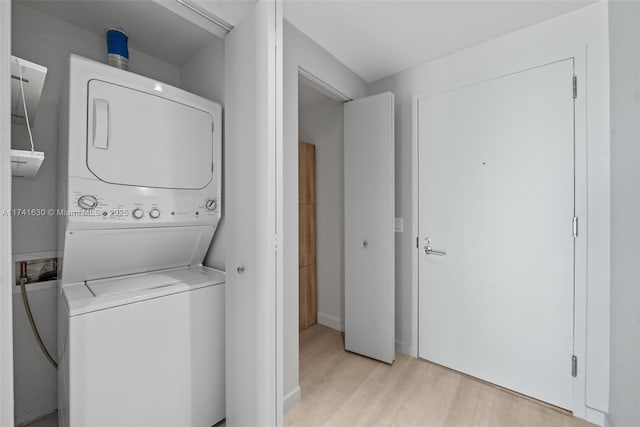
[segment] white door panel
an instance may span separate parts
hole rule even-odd
[[[277,426],[282,415],[281,396],[282,389],[277,376],[283,374],[278,367],[276,338],[280,333],[276,319],[275,228],[275,150],[278,143],[275,134],[275,72],[283,65],[277,62],[275,55],[276,26],[282,27],[277,2],[259,1],[225,38],[225,173],[226,225],[229,231],[225,242],[227,275],[226,280],[226,425],[230,427],[241,426]]]
[[[389,363],[395,359],[395,340],[394,199],[394,97],[390,92],[349,102],[344,105],[344,158],[345,254],[345,346],[347,350]]]
[[[571,360],[573,335],[573,253],[572,220],[574,209],[572,59],[418,99],[419,189],[419,356],[435,362],[565,408],[571,408],[572,394]],[[425,246],[446,252],[445,256],[422,253]]]
[[[88,107],[87,164],[94,175],[105,182],[117,184],[164,188],[196,189],[205,187],[213,178],[213,118],[210,113],[170,100],[126,87],[92,79],[89,83]],[[150,153],[154,154],[154,162],[149,161]]]

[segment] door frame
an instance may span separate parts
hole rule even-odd
[[[354,100],[353,98],[347,95],[329,83],[323,80],[310,71],[301,66],[298,66],[298,85],[301,81],[331,99],[338,102],[348,102]]]
[[[364,83],[360,92],[350,86],[349,81],[341,81],[343,72],[328,61],[328,57],[321,56],[321,60],[317,60],[315,54],[321,51],[309,42],[313,49],[305,49],[308,43],[298,44],[304,35],[284,20],[284,82],[282,88],[284,100],[283,121],[286,126],[283,136],[284,152],[279,154],[278,158],[288,176],[298,176],[298,121],[298,89],[301,80],[335,101],[344,102],[365,95]],[[299,284],[298,245],[298,184],[295,178],[295,186],[291,180],[279,184],[279,203],[282,208],[282,214],[287,222],[287,228],[282,228],[279,238],[282,249],[279,253],[279,276],[284,281],[282,303],[278,310],[278,314],[283,320],[282,333],[278,344],[282,350],[284,363],[279,380],[283,382],[283,407],[285,413],[296,405],[301,399],[299,376],[299,341],[298,320],[299,312],[298,289]],[[287,38],[291,31],[293,38]]]
[[[272,104],[268,111],[269,132],[272,136],[270,154],[269,171],[272,176],[270,184],[271,194],[269,200],[273,205],[273,220],[275,235],[273,258],[273,268],[271,272],[273,279],[273,299],[267,303],[274,325],[270,351],[274,360],[274,374],[271,378],[271,386],[275,395],[270,401],[275,413],[275,426],[284,426],[284,398],[283,394],[284,386],[284,347],[283,342],[284,320],[284,258],[282,252],[278,247],[278,242],[283,233],[284,225],[284,122],[284,55],[283,40],[284,29],[283,0],[274,0],[268,17],[275,23],[269,31],[269,44],[274,47],[268,54],[268,58],[271,83],[268,88],[270,100]]]
[[[412,111],[412,144],[411,153],[412,157],[411,178],[412,187],[411,194],[412,211],[411,232],[417,239],[411,261],[412,326],[413,324],[411,355],[418,358],[419,336],[418,332],[419,324],[419,279],[418,275],[419,261],[419,181],[418,146],[419,130],[418,126],[419,108],[419,100],[427,97],[472,85],[568,59],[574,59],[574,75],[578,76],[577,85],[578,95],[574,102],[574,211],[580,222],[578,237],[574,241],[574,354],[578,359],[577,376],[573,378],[573,400],[572,411],[575,416],[586,419],[592,410],[587,407],[585,374],[586,356],[587,312],[587,200],[587,90],[586,53],[566,56],[551,55],[546,61],[536,61],[525,65],[517,64],[500,67],[484,75],[468,80],[462,80],[436,87],[433,89],[413,94],[411,103]],[[571,369],[570,361],[567,361],[567,370]]]
[[[0,425],[13,425],[14,421],[13,330],[13,303],[11,282],[12,278],[12,252],[11,219],[9,215],[1,214],[2,211],[10,212],[11,206],[11,166],[10,162],[11,152],[10,91],[11,13],[11,1],[0,1],[0,94],[0,158]]]

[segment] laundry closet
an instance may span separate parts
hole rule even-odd
[[[248,203],[260,207],[260,201],[247,201],[256,192],[255,184],[244,179],[247,171],[258,174],[252,147],[258,125],[266,120],[266,113],[248,108],[259,99],[260,78],[253,78],[271,65],[262,61],[258,35],[272,30],[265,17],[273,11],[252,4],[238,6],[233,15],[234,26],[192,2],[73,1],[12,1],[11,52],[26,74],[21,79],[28,100],[29,125],[23,118],[13,117],[11,147],[16,153],[41,153],[44,158],[34,177],[16,173],[11,182],[12,206],[18,213],[12,219],[13,264],[14,425],[24,425],[44,417],[60,419],[61,426],[135,420],[126,412],[145,403],[135,398],[151,393],[149,408],[156,407],[157,417],[170,424],[171,420],[162,416],[163,399],[182,392],[188,422],[208,426],[225,418],[225,395],[234,396],[234,384],[225,384],[225,374],[234,375],[234,357],[225,368],[225,351],[233,356],[246,344],[225,340],[225,324],[242,332],[234,316],[252,316],[254,303],[242,297],[243,307],[235,307],[240,292],[252,292],[241,285],[225,295],[225,270],[230,250],[236,276],[248,270],[244,277],[256,275],[251,249],[233,250],[239,233],[256,234],[256,224],[244,224],[240,232],[230,231],[228,214]],[[140,330],[133,325],[142,314],[134,311],[105,322],[109,330],[87,330],[88,323],[75,330],[81,334],[73,351],[73,334],[66,329],[84,314],[109,312],[108,306],[89,308],[93,302],[119,299],[124,294],[132,298],[111,307],[152,305],[152,301],[186,298],[182,307],[167,305]],[[128,70],[107,65],[106,31],[114,27],[128,38]],[[39,96],[33,96],[27,63],[46,75]],[[118,372],[133,379],[118,392],[106,385]],[[226,398],[226,407],[239,414],[240,401]],[[12,90],[12,105],[21,103],[20,90]],[[82,395],[92,397],[88,385],[96,391],[93,402],[82,402]],[[234,202],[233,187],[243,192],[243,200]],[[194,415],[199,405],[210,413],[203,418]],[[108,402],[109,393],[124,399],[120,404]],[[33,322],[43,346],[40,349],[30,325]],[[215,296],[191,291],[215,288]],[[61,282],[80,284],[61,291]],[[226,98],[231,93],[236,104],[228,107]],[[84,141],[74,149],[74,134]],[[68,392],[75,376],[80,385]],[[78,163],[90,174],[78,173]],[[90,418],[101,411],[107,418]],[[234,216],[237,222],[249,219]]]

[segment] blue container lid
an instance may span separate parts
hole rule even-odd
[[[109,28],[106,33],[107,41],[107,49],[109,54],[116,54],[128,59],[129,58],[128,47],[127,43],[129,39],[122,29],[116,28]]]

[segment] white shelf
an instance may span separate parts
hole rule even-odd
[[[11,109],[12,123],[28,126],[24,109],[25,102],[28,115],[29,123],[32,127],[37,111],[48,68],[11,55]],[[11,156],[12,176],[17,178],[34,179],[44,159],[44,152],[11,149]],[[24,103],[22,96],[24,90]]]
[[[11,156],[12,176],[16,178],[34,179],[45,157],[43,152],[24,150],[19,150],[11,149]]]
[[[29,119],[32,126],[36,115],[42,91],[47,73],[47,68],[38,64],[16,57],[12,55],[11,62],[11,108],[12,122],[24,125],[26,125],[23,103],[21,95],[20,78],[20,67],[22,67],[22,76],[24,87],[24,91]]]

